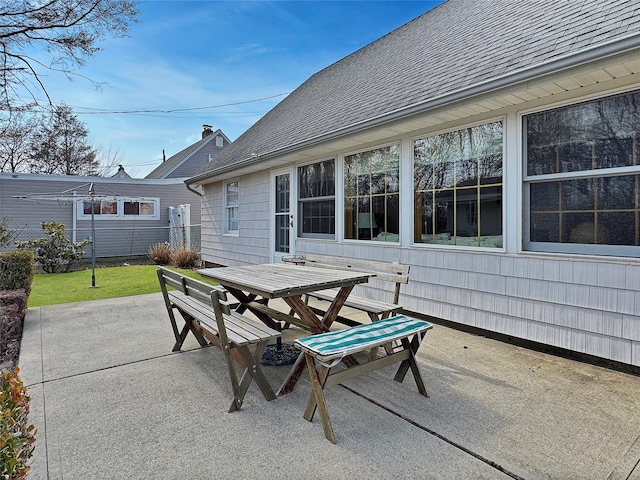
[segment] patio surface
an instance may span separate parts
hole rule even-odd
[[[338,444],[326,441],[318,415],[311,424],[301,417],[311,388],[306,372],[292,393],[267,403],[253,383],[241,411],[227,414],[232,395],[221,350],[199,347],[191,335],[182,352],[171,353],[174,340],[161,295],[156,294],[28,309],[19,362],[22,378],[31,395],[31,422],[39,429],[29,479],[334,479],[357,478],[490,479],[640,479],[640,377],[564,359],[439,326],[429,332],[417,356],[430,398],[421,397],[410,374],[402,384],[393,381],[393,366],[327,389],[326,396]],[[274,388],[286,374],[286,367],[264,367]]]

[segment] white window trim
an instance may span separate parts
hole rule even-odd
[[[615,245],[588,245],[567,243],[535,242],[530,241],[530,214],[529,210],[530,204],[529,190],[528,186],[533,183],[556,179],[593,178],[589,173],[594,171],[583,171],[531,176],[527,174],[526,157],[525,153],[526,146],[524,124],[524,118],[529,115],[595,101],[605,98],[632,93],[640,90],[640,85],[635,85],[622,87],[575,97],[534,108],[522,110],[517,113],[517,138],[519,154],[519,164],[521,180],[520,184],[522,204],[521,226],[522,238],[522,247],[520,251],[528,254],[556,254],[578,256],[582,255],[590,257],[619,257],[627,260],[631,257],[636,257],[639,247],[635,246]],[[640,166],[631,166],[597,170],[601,177],[612,176],[623,173],[640,173]]]
[[[160,220],[160,198],[130,197],[119,197],[117,198],[95,198],[95,203],[102,201],[113,202],[118,204],[118,214],[103,214],[95,213],[93,216],[96,221],[115,220]],[[125,202],[154,203],[154,214],[150,215],[124,215],[124,206]],[[91,202],[85,199],[76,201],[77,220],[90,220],[93,215],[84,213],[84,204]]]
[[[509,115],[499,115],[486,118],[481,120],[444,129],[425,132],[409,137],[409,143],[410,168],[406,178],[411,180],[411,194],[413,194],[415,186],[415,180],[414,176],[415,166],[415,155],[414,153],[415,141],[427,137],[441,135],[447,133],[474,127],[491,123],[502,122],[503,128],[502,155],[503,160],[502,189],[502,233],[503,247],[492,247],[455,245],[420,243],[414,241],[414,232],[415,226],[413,218],[410,223],[410,239],[407,244],[412,247],[428,249],[463,250],[472,251],[503,252],[507,251],[507,213],[508,196],[511,193],[506,184],[506,179],[510,172],[507,159],[508,152],[507,148],[510,144],[508,139],[510,122],[508,123]],[[519,122],[522,122],[521,118],[517,118]],[[413,199],[410,204],[413,208]]]
[[[394,141],[376,145],[348,152],[341,155],[340,184],[341,210],[340,209],[341,219],[339,223],[341,227],[340,237],[344,242],[371,245],[369,244],[386,245],[393,245],[397,246],[402,244],[403,236],[403,220],[403,184],[402,177],[403,171],[404,151],[404,144],[403,139],[399,138]],[[399,210],[399,226],[398,233],[399,239],[396,241],[385,241],[372,239],[366,240],[361,239],[345,238],[344,234],[345,212],[344,213],[345,197],[344,185],[345,177],[345,158],[354,155],[388,147],[394,146],[398,145],[398,178],[399,190],[398,194]],[[336,170],[336,179],[337,177],[337,168]],[[413,191],[413,185],[410,190]]]
[[[239,178],[227,180],[223,184],[222,192],[223,200],[223,235],[230,236],[239,236],[239,222],[240,224],[239,215],[240,193]],[[238,185],[238,205],[228,205],[227,191],[228,185],[235,183]],[[236,209],[238,213],[238,228],[234,230],[228,229],[229,219],[229,210]]]

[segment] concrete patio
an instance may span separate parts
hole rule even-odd
[[[327,400],[338,442],[336,446],[325,440],[319,417],[310,424],[301,417],[311,388],[305,373],[293,393],[266,403],[255,384],[250,387],[242,411],[228,414],[231,392],[222,353],[216,348],[199,348],[191,336],[183,352],[172,353],[173,337],[161,295],[156,294],[28,309],[20,356],[21,376],[31,395],[31,420],[39,430],[29,479],[207,479],[214,478],[271,479],[418,478],[441,479],[640,479],[640,377],[552,356],[440,326],[429,332],[417,356],[431,398],[420,397],[410,375],[402,384],[393,381],[393,367],[327,389]],[[289,367],[265,367],[267,376],[276,387]]]

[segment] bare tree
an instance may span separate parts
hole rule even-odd
[[[31,143],[33,134],[36,129],[37,121],[32,115],[22,112],[14,112],[6,116],[7,122],[2,124],[5,126],[0,130],[0,172],[27,172],[29,168],[30,152]]]
[[[33,135],[32,149],[29,168],[31,173],[55,174],[64,175],[97,175],[99,164],[97,158],[97,153],[88,142],[88,132],[85,127],[72,112],[71,108],[65,105],[55,106],[52,114],[44,119],[41,126]]]
[[[75,69],[84,65],[86,60],[101,49],[96,45],[100,39],[108,36],[115,37],[127,36],[130,22],[135,22],[138,14],[135,0],[0,0],[0,112],[24,109],[37,104],[38,92],[44,93],[51,104],[42,76],[48,71],[62,72],[68,76],[80,75]],[[46,63],[30,55],[36,47],[46,50],[50,56]]]

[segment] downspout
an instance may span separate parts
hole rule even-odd
[[[191,185],[187,182],[189,181],[185,181],[186,188],[190,191],[201,197],[202,197],[202,193],[198,191],[191,187]]]

